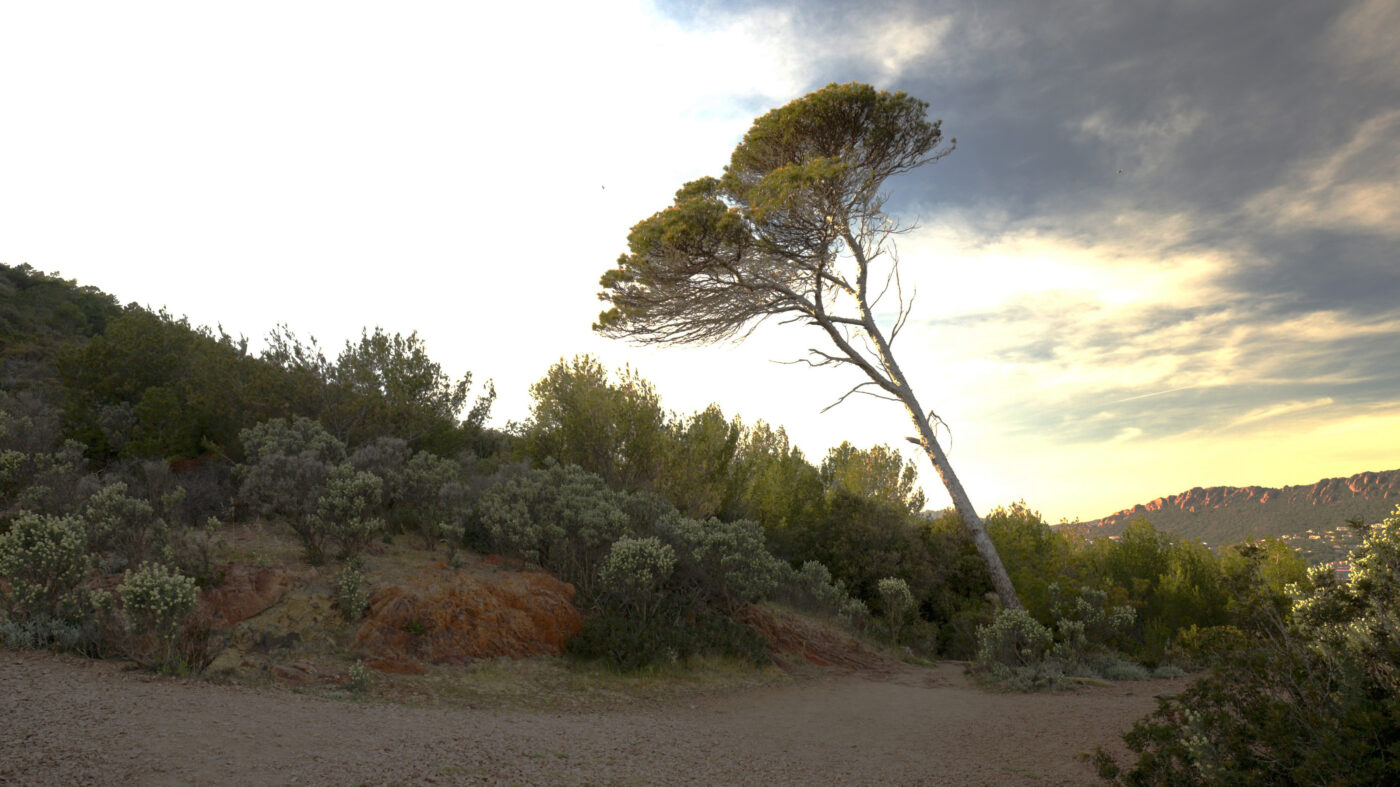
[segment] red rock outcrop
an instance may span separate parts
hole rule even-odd
[[[379,589],[370,599],[368,612],[355,637],[355,646],[366,656],[368,665],[386,672],[421,672],[418,662],[461,664],[502,656],[515,658],[562,653],[567,640],[579,631],[582,621],[573,603],[574,587],[545,572],[501,572],[488,578],[454,575],[430,588],[416,589],[395,585]]]
[[[1088,525],[1105,526],[1123,525],[1139,516],[1162,511],[1179,511],[1193,513],[1240,505],[1259,504],[1276,501],[1303,506],[1323,505],[1357,497],[1376,500],[1400,499],[1400,469],[1380,472],[1365,472],[1346,478],[1323,479],[1314,484],[1268,488],[1256,486],[1195,488],[1179,494],[1161,498],[1111,514]]]

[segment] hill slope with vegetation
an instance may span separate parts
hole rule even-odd
[[[418,335],[368,329],[333,357],[280,325],[256,355],[245,341],[29,269],[2,266],[5,389],[0,392],[0,641],[7,647],[123,657],[166,672],[198,671],[213,663],[254,671],[254,680],[316,680],[315,666],[276,658],[313,645],[342,665],[346,690],[397,671],[435,669],[469,660],[566,651],[568,664],[643,671],[720,660],[745,670],[774,659],[782,642],[800,641],[808,623],[784,624],[795,609],[909,657],[970,659],[977,679],[1011,689],[1057,688],[1103,678],[1141,679],[1152,669],[1227,664],[1240,676],[1277,655],[1249,645],[1292,638],[1288,656],[1318,675],[1328,660],[1346,666],[1345,685],[1297,684],[1338,700],[1307,719],[1307,735],[1338,728],[1329,714],[1347,714],[1345,742],[1304,738],[1325,756],[1375,761],[1376,729],[1395,729],[1395,707],[1369,699],[1394,683],[1394,557],[1400,522],[1375,529],[1350,585],[1307,568],[1295,550],[1277,538],[1210,549],[1138,519],[1115,539],[1086,539],[1075,528],[1055,530],[1023,502],[993,509],[985,524],[1026,608],[1000,610],[986,569],[956,515],[926,516],[914,466],[889,447],[842,444],[814,463],[791,444],[781,427],[745,422],[713,406],[692,414],[671,413],[637,371],[610,373],[589,356],[561,359],[533,386],[530,418],[502,432],[486,426],[494,390],[470,397],[471,374],[454,379],[432,360]],[[259,600],[256,619],[212,613],[247,585]],[[1180,731],[1189,745],[1192,720],[1168,708],[1151,729],[1160,743]],[[471,639],[487,620],[534,639],[497,647]],[[249,527],[272,534],[276,555],[228,547]],[[1260,692],[1267,718],[1280,686],[1246,681],[1220,691]],[[1230,761],[1172,748],[1169,754],[1228,768]],[[506,577],[472,575],[481,566],[506,567]]]
[[[334,357],[279,325],[256,355],[247,341],[134,305],[119,308],[109,295],[23,267],[0,269],[11,291],[35,294],[6,303],[11,340],[32,348],[23,365],[6,364],[7,375],[24,378],[0,399],[0,450],[7,452],[0,483],[0,525],[55,536],[60,519],[99,561],[83,570],[112,577],[155,561],[208,587],[219,581],[198,546],[211,528],[251,521],[273,522],[298,536],[311,563],[348,560],[379,540],[403,535],[445,551],[495,552],[548,569],[577,587],[589,621],[576,647],[646,630],[650,620],[723,627],[748,600],[779,597],[817,609],[918,653],[971,657],[979,627],[993,620],[989,578],[955,515],[925,516],[915,467],[888,446],[839,445],[819,462],[809,461],[780,428],[727,416],[716,406],[688,415],[666,411],[656,390],[633,369],[614,375],[588,356],[558,361],[532,388],[532,413],[508,433],[486,427],[494,390],[469,401],[470,373],[454,380],[431,358],[419,337],[369,328]],[[1053,585],[1070,598],[1078,587],[1094,587],[1141,613],[1116,646],[1156,663],[1179,625],[1228,620],[1224,595],[1177,610],[1158,579],[1196,553],[1157,532],[1142,532],[1122,545],[1081,543],[1052,534],[1035,511],[1018,505],[989,512],[987,526],[1032,611],[1044,623],[1054,623]],[[679,650],[636,645],[609,651],[614,662],[638,663]],[[1218,562],[1192,582],[1211,584],[1235,569]]]

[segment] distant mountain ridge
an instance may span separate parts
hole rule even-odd
[[[1130,521],[1144,517],[1159,529],[1179,536],[1199,539],[1214,545],[1237,542],[1249,537],[1277,536],[1340,526],[1351,518],[1374,524],[1389,514],[1400,501],[1400,469],[1377,472],[1364,472],[1345,478],[1327,478],[1310,485],[1297,485],[1274,488],[1256,486],[1240,487],[1197,487],[1187,491],[1134,506],[1098,519],[1076,524],[1095,537],[1120,535]]]

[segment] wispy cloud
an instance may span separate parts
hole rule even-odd
[[[1231,428],[1256,423],[1281,416],[1324,407],[1331,405],[1335,402],[1331,397],[1323,397],[1310,401],[1290,401],[1252,409],[1229,424],[1227,428]]]
[[[1288,170],[1281,183],[1253,197],[1245,206],[1246,212],[1290,235],[1301,230],[1320,229],[1341,231],[1356,230],[1380,233],[1393,237],[1400,236],[1400,109],[1370,117],[1359,126],[1351,137],[1333,149],[1298,163]]]
[[[1184,386],[1166,390],[1137,395],[1115,400],[1107,404],[1111,405],[1118,404],[1156,397],[1193,389],[1200,386]],[[1141,430],[1137,430],[1137,434],[1141,434]]]
[[[1093,145],[1102,145],[1108,163],[1117,165],[1114,174],[1138,178],[1155,174],[1157,170],[1173,161],[1179,154],[1178,147],[1189,143],[1191,135],[1209,119],[1204,109],[1192,106],[1185,96],[1177,95],[1159,101],[1144,115],[1131,119],[1125,119],[1118,116],[1116,107],[1110,106],[1096,108],[1076,122],[1071,121],[1071,129]]]
[[[1351,4],[1343,11],[1329,29],[1319,47],[1322,56],[1336,64],[1348,78],[1389,83],[1393,85],[1400,84],[1400,58],[1395,57],[1395,31],[1400,29],[1400,5],[1390,0],[1365,0]]]

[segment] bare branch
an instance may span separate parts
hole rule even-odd
[[[917,295],[917,291],[913,291],[907,305],[901,311],[891,332],[889,343],[892,346],[906,322],[909,316],[912,312],[913,305]]]
[[[897,277],[897,269],[898,271],[897,260],[890,266],[890,271],[880,292],[870,305],[873,310],[876,307],[889,290],[891,284]]]
[[[953,434],[950,426],[940,417],[933,410],[928,411],[928,418],[933,428],[935,440],[936,439],[938,426],[942,426],[948,433],[949,453],[952,449],[953,439]]]
[[[877,385],[875,381],[867,381],[858,384],[844,394],[836,401],[819,411],[823,413],[843,403],[850,395],[858,393],[885,400],[899,402],[900,400],[894,397],[863,390],[866,386]]]
[[[792,365],[804,363],[812,367],[817,367],[832,366],[842,364],[858,365],[858,361],[848,358],[840,356],[835,356],[825,353],[814,348],[810,348],[808,352],[823,359],[820,361],[814,361],[809,358],[803,358],[790,361],[772,361],[775,363],[786,365]]]

